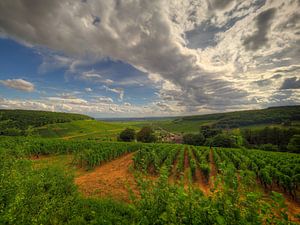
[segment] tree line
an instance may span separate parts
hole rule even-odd
[[[198,133],[187,133],[183,135],[182,143],[197,146],[202,146],[225,147],[230,148],[239,147],[252,148],[273,151],[285,151],[289,152],[300,153],[300,129],[294,128],[268,127],[257,129],[243,129],[239,132],[234,132],[231,130],[226,130],[214,127],[215,126],[201,126]],[[142,142],[149,143],[157,141],[154,130],[150,127],[143,127],[140,131],[136,133],[135,129],[127,128],[121,132],[118,139],[121,141],[126,141],[128,142],[136,140]]]
[[[155,142],[157,139],[157,138],[154,131],[151,127],[147,126],[141,128],[139,132],[135,133],[137,132],[135,130],[131,128],[127,128],[120,133],[118,139],[119,141],[123,141],[128,142],[138,140],[136,141],[147,143]]]
[[[15,136],[26,135],[29,131],[30,128],[43,126],[49,124],[70,122],[76,120],[83,120],[92,119],[91,117],[84,115],[71,113],[53,112],[44,111],[24,110],[8,110],[0,109],[0,135]]]
[[[267,127],[259,129],[243,129],[239,132],[235,132],[232,130],[226,130],[209,126],[201,126],[198,134],[194,134],[192,133],[183,135],[183,143],[193,145],[202,145],[220,147],[240,147],[253,148],[272,151],[286,151],[291,152],[300,153],[300,129],[295,128],[273,127]]]

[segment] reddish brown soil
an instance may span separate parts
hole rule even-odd
[[[211,187],[212,188],[214,184],[214,178],[216,177],[217,173],[217,171],[215,163],[213,157],[213,153],[211,149],[210,151],[209,159],[210,161],[210,172],[209,187]]]
[[[184,169],[188,169],[189,168],[189,164],[188,151],[189,150],[185,149],[184,158]]]
[[[132,159],[133,153],[121,157],[117,159],[107,163],[96,168],[91,172],[78,177],[75,180],[75,182],[79,188],[79,189],[85,196],[89,196],[110,197],[116,199],[125,201],[129,201],[130,197],[130,188],[134,193],[138,193],[136,184],[135,179],[133,175],[130,171],[130,167],[132,164]]]
[[[155,168],[153,164],[151,164],[148,169],[148,173],[151,175],[155,175]]]
[[[284,196],[285,198],[285,203],[288,209],[288,213],[289,217],[292,221],[300,223],[300,219],[295,217],[295,215],[300,215],[300,204],[290,199],[286,196]]]
[[[52,156],[46,155],[33,155],[28,158],[31,160],[41,160],[51,158],[54,156],[50,155]]]
[[[196,169],[195,178],[196,184],[200,189],[206,196],[209,195],[210,195],[210,189],[208,184],[206,183],[205,178],[200,170],[198,168]]]
[[[184,183],[185,188],[189,188],[188,187],[191,182],[190,177],[188,177],[192,175],[190,173],[189,162],[188,149],[185,149],[184,156],[184,171],[183,175]]]
[[[208,184],[200,169],[199,170],[198,165],[195,172],[195,174],[194,185],[200,189],[205,195],[209,195],[210,193],[209,185]],[[195,158],[193,159],[197,161],[193,152],[192,157]]]
[[[260,187],[266,198],[270,198],[271,192],[271,191],[275,191],[281,194],[285,199],[285,204],[287,207],[288,211],[287,213],[291,221],[300,223],[300,219],[295,217],[295,215],[300,215],[300,203],[296,201],[290,195],[286,193],[280,188],[274,185],[272,186],[271,190],[267,190],[263,187],[262,183],[261,185],[258,179],[257,182]]]
[[[171,172],[168,180],[169,180],[170,183],[174,183],[176,180],[177,173],[176,170],[178,162],[178,158],[179,154],[180,151],[179,150],[176,156],[175,160],[173,164]]]

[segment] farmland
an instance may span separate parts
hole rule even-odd
[[[300,155],[289,153],[266,152],[258,150],[215,148],[188,145],[149,143],[102,142],[91,140],[74,140],[16,137],[2,137],[0,142],[1,156],[1,187],[0,221],[5,224],[33,224],[37,223],[52,224],[68,223],[73,224],[101,223],[126,224],[164,224],[169,223],[180,224],[290,224],[299,222],[299,175]]]
[[[282,127],[282,124],[286,121],[290,121],[289,127],[299,127],[299,116],[300,106],[287,106],[285,107],[273,107],[265,109],[257,110],[240,111],[232,112],[221,113],[202,115],[186,116],[178,117],[156,120],[148,120],[136,122],[132,120],[132,124],[136,124],[138,126],[149,124],[155,128],[161,128],[170,132],[178,133],[193,132],[198,132],[200,126],[213,126],[217,128],[225,129],[232,128],[262,128],[268,126],[278,127]]]
[[[48,124],[40,127],[34,128],[33,135],[46,138],[53,138],[76,139],[95,139],[107,141],[116,140],[117,134],[125,128],[128,127],[132,127],[136,129],[136,126],[130,124],[124,123],[112,123],[100,121],[92,120],[84,120],[80,121],[75,121],[64,123]]]
[[[216,126],[229,118],[239,123],[244,123],[243,117],[247,118],[252,112],[233,113],[207,116],[128,121],[101,121],[76,114],[59,114],[48,112],[30,111],[4,111],[1,124],[5,131],[0,135],[0,224],[300,224],[300,155],[290,152],[298,152],[297,138],[299,134],[298,123],[293,116],[294,108],[270,110],[276,115],[274,121],[267,128],[264,123],[251,124],[224,130]],[[173,135],[173,132],[179,136],[200,137],[203,146],[196,142],[192,145],[184,144],[176,144],[166,139],[155,137],[161,135]],[[133,137],[122,143],[120,133],[128,130]],[[227,144],[226,140],[234,140],[233,147],[215,147]],[[265,145],[272,149],[268,151],[258,150]],[[293,119],[285,124],[278,123],[287,118]],[[262,123],[270,118],[262,116]],[[12,117],[17,113],[21,113],[20,117]]]

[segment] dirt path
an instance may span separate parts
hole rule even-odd
[[[197,165],[195,173],[195,183],[194,183],[206,196],[210,194],[210,191],[208,183],[207,183],[205,178],[198,166],[198,161],[197,161],[195,156],[194,153],[192,155],[194,159],[195,160]]]
[[[80,191],[86,196],[109,197],[116,199],[125,201],[129,201],[129,196],[130,196],[128,187],[136,193],[138,193],[137,191],[135,179],[132,173],[129,171],[132,164],[132,160],[133,152],[117,159],[100,166],[96,168],[91,172],[78,177],[75,180],[76,185],[78,186]]]
[[[177,173],[176,169],[177,171],[178,157],[180,153],[180,150],[179,150],[175,158],[174,162],[172,166],[171,172],[169,176],[169,179],[168,179],[170,183],[175,183],[177,174]]]
[[[209,187],[212,188],[214,184],[215,179],[217,174],[217,171],[213,156],[213,151],[211,148],[209,156],[210,166],[210,172]]]
[[[261,192],[264,193],[264,197],[268,199],[271,198],[271,191],[274,191],[278,193],[282,194],[285,200],[284,201],[286,206],[288,210],[287,213],[289,217],[290,220],[294,222],[298,222],[300,225],[300,219],[295,217],[297,216],[295,215],[300,215],[300,203],[298,202],[294,199],[288,194],[278,187],[272,187],[270,191],[268,188],[268,190],[264,188],[262,184],[257,179],[257,184]]]
[[[187,188],[188,186],[191,182],[190,176],[191,176],[190,172],[189,161],[189,157],[188,153],[189,149],[187,148],[185,148],[184,153],[184,184]]]

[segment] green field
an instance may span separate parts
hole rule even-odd
[[[48,138],[53,138],[76,139],[85,139],[90,138],[88,139],[109,140],[116,140],[117,135],[123,130],[128,127],[136,129],[138,128],[132,124],[124,123],[105,122],[94,120],[83,120],[81,121],[74,121],[67,123],[50,124],[34,129],[33,134],[37,136]]]
[[[143,126],[150,126],[157,130],[163,129],[169,132],[176,133],[195,133],[199,132],[200,126],[205,125],[209,125],[213,123],[215,121],[208,121],[210,120],[204,121],[179,121],[171,119],[166,119],[168,120],[156,120],[152,121],[136,122],[129,122],[129,124],[132,124],[140,127]]]
[[[149,125],[158,130],[161,129],[174,133],[198,133],[201,126],[209,126],[221,129],[252,128],[263,128],[267,126],[274,127],[295,128],[299,128],[300,122],[299,123],[300,117],[299,113],[300,111],[300,106],[288,106],[286,107],[276,107],[258,110],[238,111],[234,112],[211,114],[204,115],[186,116],[170,118],[165,119],[161,118],[157,120],[149,120],[133,121],[123,122],[130,124],[141,127],[142,126]],[[119,123],[123,123],[120,120]],[[289,122],[287,125],[287,121]]]

